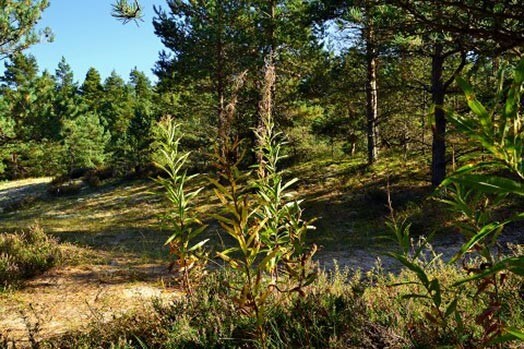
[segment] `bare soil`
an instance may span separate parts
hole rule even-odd
[[[69,331],[80,330],[93,323],[100,325],[127,312],[140,312],[150,310],[154,298],[166,301],[178,295],[177,291],[163,286],[162,280],[170,278],[164,265],[154,264],[131,265],[129,260],[120,259],[106,265],[67,266],[53,269],[27,283],[22,289],[0,295],[0,334],[17,342],[17,347],[29,345],[31,335],[37,340],[43,339]]]

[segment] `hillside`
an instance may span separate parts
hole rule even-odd
[[[161,296],[166,299],[178,296],[167,270],[169,254],[163,245],[169,234],[162,226],[160,218],[168,208],[151,180],[109,180],[94,188],[84,185],[80,186],[77,193],[59,196],[49,192],[51,178],[41,178],[0,184],[1,201],[0,230],[6,232],[19,230],[37,224],[64,243],[65,257],[63,264],[28,282],[25,288],[0,294],[2,314],[9,314],[0,323],[0,332],[12,338],[28,338],[29,334],[46,337],[68,330],[81,328],[89,321],[101,324],[108,319],[149,304],[143,300]],[[449,215],[430,198],[431,190],[426,180],[428,174],[420,168],[420,161],[383,160],[369,169],[363,159],[337,161],[327,160],[306,163],[289,168],[289,176],[300,176],[300,181],[296,187],[296,197],[305,200],[304,205],[308,218],[317,217],[316,230],[309,232],[309,240],[320,247],[315,257],[321,268],[332,268],[335,259],[340,266],[370,270],[379,257],[385,270],[397,270],[398,265],[384,253],[396,248],[386,237],[389,233],[383,224],[387,216],[387,191],[388,181],[395,210],[411,215],[415,234],[438,230],[433,246],[437,252],[444,252],[448,259],[458,248],[461,241],[448,223]],[[200,197],[201,210],[209,213],[217,211],[217,202],[210,190],[206,189]],[[504,233],[502,241],[524,244],[521,227],[513,226]],[[207,234],[216,245],[228,240],[219,230],[218,225],[210,218]]]

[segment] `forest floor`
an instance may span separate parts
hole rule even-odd
[[[0,232],[23,230],[33,224],[39,224],[48,233],[59,238],[63,243],[65,259],[61,265],[26,283],[23,288],[0,293],[0,334],[29,345],[31,337],[44,338],[73,330],[81,329],[90,324],[102,326],[107,321],[130,311],[140,312],[151,306],[154,298],[167,300],[180,295],[172,286],[171,277],[167,270],[168,253],[163,245],[169,234],[162,226],[159,217],[167,211],[160,195],[155,194],[155,185],[149,180],[107,182],[96,188],[83,187],[73,195],[56,197],[49,194],[47,189],[50,178],[39,179],[0,183]],[[310,233],[310,240],[321,247],[316,256],[321,268],[332,268],[335,259],[340,266],[370,270],[380,257],[383,268],[393,272],[399,267],[383,254],[396,244],[385,238],[388,234],[384,223],[389,211],[387,207],[387,188],[389,187],[395,211],[411,216],[414,232],[424,233],[439,230],[432,244],[437,252],[451,256],[461,243],[447,213],[430,198],[431,189],[427,181],[428,175],[417,161],[388,160],[368,168],[361,158],[348,161],[316,161],[293,167],[289,176],[300,176],[300,183],[296,189],[298,197],[305,199],[304,205],[308,217],[317,217],[316,230]],[[504,241],[524,244],[524,235],[521,226],[512,226],[503,235]],[[211,191],[205,191],[200,206],[201,212],[212,212],[217,209],[217,202],[211,198]],[[210,221],[209,235],[218,247],[225,238],[219,234],[217,225]],[[500,209],[512,210],[511,205]]]

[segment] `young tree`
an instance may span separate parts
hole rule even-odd
[[[111,136],[108,150],[111,154],[111,163],[117,170],[126,171],[126,159],[129,155],[130,150],[127,131],[129,127],[130,121],[133,116],[133,106],[132,95],[130,89],[122,78],[114,71],[104,82],[103,87],[103,95],[99,111],[99,115],[102,123]]]
[[[149,80],[146,75],[135,68],[130,72],[130,86],[132,90],[134,99],[133,108],[133,115],[130,121],[127,131],[128,140],[130,151],[128,156],[130,164],[134,169],[136,173],[141,173],[144,166],[148,164],[151,160],[151,143],[153,142],[152,127],[154,120],[154,111],[152,99],[154,94]]]
[[[50,154],[59,148],[57,141],[60,133],[60,121],[57,117],[54,109],[55,91],[55,82],[53,76],[46,71],[38,75],[38,67],[34,57],[17,53],[6,64],[6,72],[1,79],[3,83],[0,89],[4,101],[2,111],[0,112],[2,141],[2,159],[9,167],[7,176],[12,178],[27,175],[39,175],[43,169],[51,169]],[[43,149],[49,150],[45,153]]]
[[[99,111],[101,107],[101,101],[103,94],[103,90],[100,73],[95,68],[91,67],[87,72],[83,83],[80,88],[81,93],[83,102],[85,103],[90,111],[95,112]]]
[[[132,116],[132,97],[131,92],[123,79],[114,70],[109,77],[104,81],[103,88],[103,96],[101,102],[100,114],[103,119],[103,121],[112,136],[112,143],[116,143],[117,139],[124,136],[129,125],[129,122]]]
[[[131,72],[129,78],[129,83],[134,93],[135,103],[151,103],[153,95],[153,91],[151,82],[147,76],[142,72],[135,67]]]
[[[157,17],[153,21],[155,32],[172,55],[162,51],[155,72],[161,81],[169,80],[168,84],[191,84],[198,80],[199,94],[211,94],[214,101],[214,106],[206,106],[215,110],[218,139],[222,144],[231,132],[231,121],[226,119],[225,104],[232,77],[248,68],[242,62],[244,57],[251,57],[253,49],[249,42],[243,41],[244,46],[239,44],[239,38],[252,31],[250,18],[253,14],[248,2],[238,0],[228,1],[217,0],[201,2],[189,2],[181,0],[168,0],[169,13],[159,8],[155,9]]]
[[[35,84],[38,78],[38,66],[34,56],[17,53],[9,61],[5,62],[5,73],[0,79],[2,83],[0,89],[7,102],[9,111],[4,117],[8,118],[13,121],[16,126],[16,135],[14,139],[27,140],[31,138],[32,128],[36,125],[32,125],[26,121],[32,114],[32,104],[37,99],[37,95],[40,91],[35,88]]]
[[[55,72],[54,78],[55,80],[55,94],[54,105],[56,117],[62,122],[65,120],[73,119],[81,113],[85,107],[81,102],[81,98],[78,93],[79,89],[77,84],[74,80],[73,72],[70,66],[63,56]]]
[[[105,130],[100,121],[99,117],[93,113],[88,113],[73,120],[66,120],[64,123],[63,134],[66,159],[68,171],[78,168],[92,168],[103,165],[106,159],[106,155],[105,148],[109,141],[110,135]]]

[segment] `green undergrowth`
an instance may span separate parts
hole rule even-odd
[[[406,160],[398,156],[390,155],[380,159],[371,166],[367,165],[365,157],[357,157],[353,159],[335,161],[330,159],[312,161],[292,168],[289,171],[295,176],[301,175],[301,192],[306,197],[305,213],[307,217],[318,217],[317,231],[311,234],[313,240],[327,251],[351,248],[363,248],[368,247],[381,249],[387,246],[382,237],[388,233],[384,221],[388,214],[387,199],[389,189],[395,210],[411,217],[416,232],[427,233],[437,229],[447,229],[451,218],[441,205],[430,198],[433,190],[428,180],[429,174],[425,165],[427,159],[421,155]]]
[[[405,270],[398,274],[386,274],[378,264],[373,270],[365,274],[345,269],[336,268],[332,271],[320,273],[316,281],[302,291],[284,299],[276,290],[271,296],[271,306],[267,316],[266,329],[267,339],[264,345],[268,348],[366,348],[371,347],[408,348],[431,348],[444,346],[459,342],[465,347],[478,347],[482,330],[477,320],[481,314],[479,305],[488,301],[488,296],[476,294],[475,289],[460,290],[464,296],[456,310],[464,315],[460,323],[453,323],[445,332],[426,315],[430,306],[423,301],[415,301],[407,296],[421,291],[413,273]],[[196,287],[192,296],[182,297],[168,303],[156,301],[151,313],[129,314],[106,324],[91,324],[86,331],[65,334],[39,343],[41,348],[91,348],[95,347],[114,348],[259,348],[263,346],[257,341],[255,320],[243,313],[231,301],[231,288],[223,286],[235,281],[238,276],[231,272],[219,270],[211,273]],[[524,326],[524,321],[521,315],[524,310],[524,300],[514,297],[521,284],[521,279],[509,276],[500,292],[504,300],[503,315],[508,325],[517,328]],[[438,260],[427,270],[429,277],[438,277],[442,282],[443,288],[450,289],[453,284],[467,275],[462,268],[444,264],[442,260]],[[519,342],[507,342],[505,348],[519,348]],[[443,302],[449,301],[450,294],[444,296]]]

